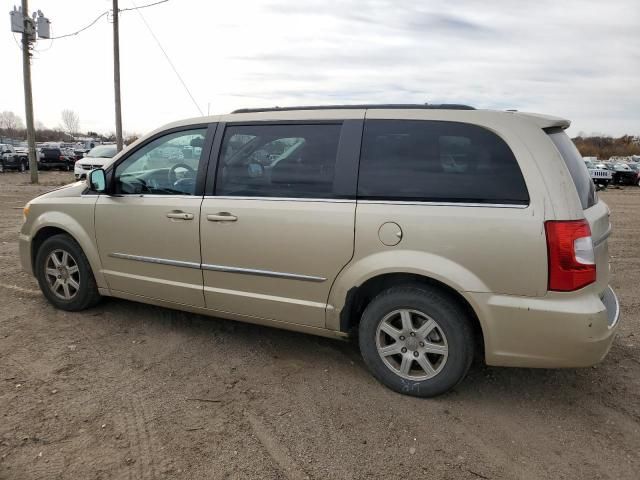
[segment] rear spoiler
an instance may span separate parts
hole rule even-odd
[[[551,129],[567,129],[571,124],[570,120],[559,117],[552,116],[533,113],[514,112],[515,115],[521,116],[534,123],[542,129],[544,130]]]

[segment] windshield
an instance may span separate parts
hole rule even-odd
[[[116,147],[111,145],[106,146],[99,146],[95,147],[89,152],[88,152],[86,156],[92,158],[112,158],[116,153]]]

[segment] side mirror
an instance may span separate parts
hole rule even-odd
[[[100,193],[104,193],[106,190],[106,172],[102,169],[95,169],[90,172],[87,178],[87,182],[90,190],[94,192]]]

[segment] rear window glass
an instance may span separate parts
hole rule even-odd
[[[594,205],[597,201],[595,186],[591,178],[587,167],[575,145],[565,132],[561,129],[546,130],[550,138],[553,142],[559,152],[565,163],[571,176],[580,200],[583,209],[587,209]]]
[[[528,205],[529,201],[528,192],[516,158],[505,142],[495,134],[479,126],[455,122],[412,120],[368,120],[365,125],[358,184],[358,197],[363,199],[384,200],[419,201]]]

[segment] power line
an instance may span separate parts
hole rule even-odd
[[[133,10],[137,10],[153,6],[170,1],[168,0],[161,0],[154,3],[143,5],[139,7],[129,8],[119,9],[120,12],[128,11]]]
[[[109,14],[111,12],[108,10],[103,12],[91,22],[91,23],[77,31],[67,34],[56,37],[51,37],[51,40],[59,39],[77,35],[82,32],[86,30],[94,25],[104,16]],[[119,9],[119,12],[142,9],[170,1],[168,0],[161,0],[154,3],[148,4],[133,8]]]
[[[143,7],[137,7],[134,0],[131,0],[135,7],[135,9],[140,16],[147,29],[148,29],[151,35],[154,39],[157,45],[164,55],[169,64],[180,81],[191,99],[202,117],[204,114],[186,84],[186,83],[180,74],[156,36],[142,13],[140,10]]]
[[[63,35],[56,37],[51,37],[51,40],[59,39],[77,35],[82,32],[86,30],[96,24],[98,20],[102,19],[101,18],[109,13],[109,11],[108,10],[103,12],[88,25],[79,30],[75,32]]]

